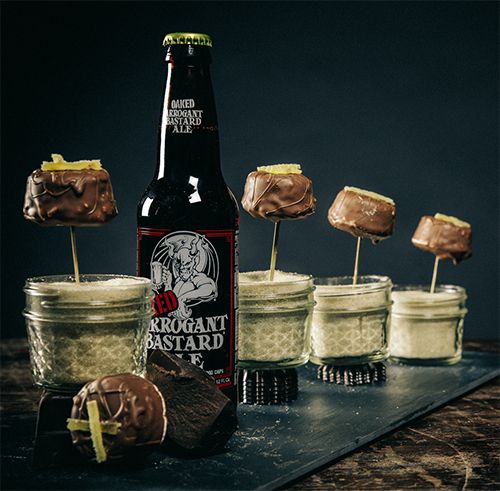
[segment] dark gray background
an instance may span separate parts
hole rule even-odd
[[[281,269],[325,276],[353,274],[356,238],[329,225],[326,214],[337,193],[347,184],[393,197],[398,209],[395,236],[375,246],[365,239],[361,249],[360,274],[386,274],[396,283],[430,283],[435,256],[413,247],[410,240],[421,216],[441,212],[472,223],[474,256],[455,267],[450,260],[440,262],[438,282],[464,286],[469,294],[465,331],[467,337],[489,338],[498,336],[498,174],[498,2],[164,2],[2,2],[2,265],[2,336],[24,336],[22,288],[26,277],[73,272],[68,227],[41,227],[21,217],[26,177],[54,152],[70,160],[99,158],[111,174],[120,215],[106,227],[77,229],[80,272],[136,274],[136,204],[155,172],[156,135],[165,74],[163,36],[172,31],[208,32],[214,41],[212,73],[220,127],[222,167],[229,186],[240,201],[247,174],[259,165],[296,161],[313,182],[318,211],[310,219],[282,223],[277,266]],[[241,271],[268,268],[273,230],[271,222],[257,220],[241,209]]]

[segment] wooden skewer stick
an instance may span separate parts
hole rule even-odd
[[[436,255],[433,273],[431,285],[430,289],[430,293],[434,293],[435,289],[437,274],[439,259]]]
[[[77,256],[76,243],[75,226],[70,226],[71,236],[72,251],[74,267],[76,283],[80,283],[79,272]]]
[[[274,281],[274,277],[276,261],[278,242],[280,226],[281,221],[276,221],[275,224],[274,230],[273,245],[271,261],[270,270],[270,281]]]
[[[353,285],[357,285],[358,272],[359,264],[359,260],[361,241],[362,237],[358,237],[356,254],[354,272],[353,281]]]

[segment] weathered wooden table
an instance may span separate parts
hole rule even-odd
[[[412,489],[471,490],[500,489],[500,389],[498,377],[476,389],[424,415],[321,468],[295,482],[289,483],[282,489],[303,490],[313,489],[396,490]],[[1,408],[2,420],[10,415],[32,414],[36,412],[41,392],[32,385],[29,370],[27,343],[24,339],[2,340],[1,349]],[[499,341],[465,341],[464,350],[494,353],[499,353]]]

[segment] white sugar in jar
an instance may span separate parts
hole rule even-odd
[[[153,296],[150,279],[119,275],[80,275],[80,282],[76,284],[74,276],[63,276],[48,276],[27,279],[25,284],[26,306],[24,310],[29,346],[32,378],[35,385],[49,391],[65,393],[75,393],[86,383],[102,376],[128,372],[141,376],[145,371],[147,352],[147,337],[151,316],[153,312],[151,303]]]
[[[314,309],[311,337],[311,362],[321,365],[351,365],[382,361],[386,359],[388,351],[389,321],[391,302],[391,280],[385,276],[370,275],[358,277],[355,285],[353,276],[322,278],[315,278],[315,299],[317,303]]]
[[[435,291],[431,294],[429,286],[415,285],[396,285],[393,290],[393,298],[394,302],[391,319],[391,336],[389,349],[390,361],[399,363],[417,365],[448,365],[457,363],[461,358],[464,317],[467,312],[465,307],[466,293],[464,288],[458,286],[442,285],[436,286]]]
[[[308,275],[276,271],[273,282],[269,280],[270,271],[240,272],[239,279],[239,336],[238,351],[240,368],[293,368],[304,364],[308,361],[311,323],[314,304],[314,291],[313,278]]]

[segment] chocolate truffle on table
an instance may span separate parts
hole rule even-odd
[[[44,162],[41,168],[34,171],[28,178],[26,188],[24,208],[24,217],[43,226],[65,225],[72,226],[99,226],[109,223],[117,214],[116,202],[114,197],[109,174],[101,165],[100,160],[85,160],[74,162],[66,162],[61,155],[52,154],[53,162]]]
[[[167,430],[167,420],[165,402],[162,395],[156,386],[147,379],[128,373],[102,377],[86,384],[74,398],[71,417],[68,421],[73,443],[82,455],[90,461],[104,462],[139,461],[159,447],[165,438]],[[98,416],[97,422],[92,416],[92,404]]]
[[[438,259],[452,259],[455,265],[463,260],[469,258],[472,254],[471,246],[472,236],[470,224],[453,217],[437,213],[434,217],[428,216],[423,216],[420,221],[416,229],[412,238],[412,243],[417,247],[421,249],[435,254]]]
[[[343,190],[339,192],[328,212],[328,217],[330,224],[339,229],[351,233],[354,237],[370,238],[374,244],[379,242],[392,236],[394,232],[396,213],[395,205],[393,200],[379,194],[353,187],[346,186]]]
[[[305,218],[314,213],[316,200],[313,195],[312,182],[303,175],[299,164],[277,164],[270,166],[258,167],[256,171],[251,172],[247,177],[242,200],[243,208],[255,218],[266,219],[276,222],[282,220],[291,220]]]

